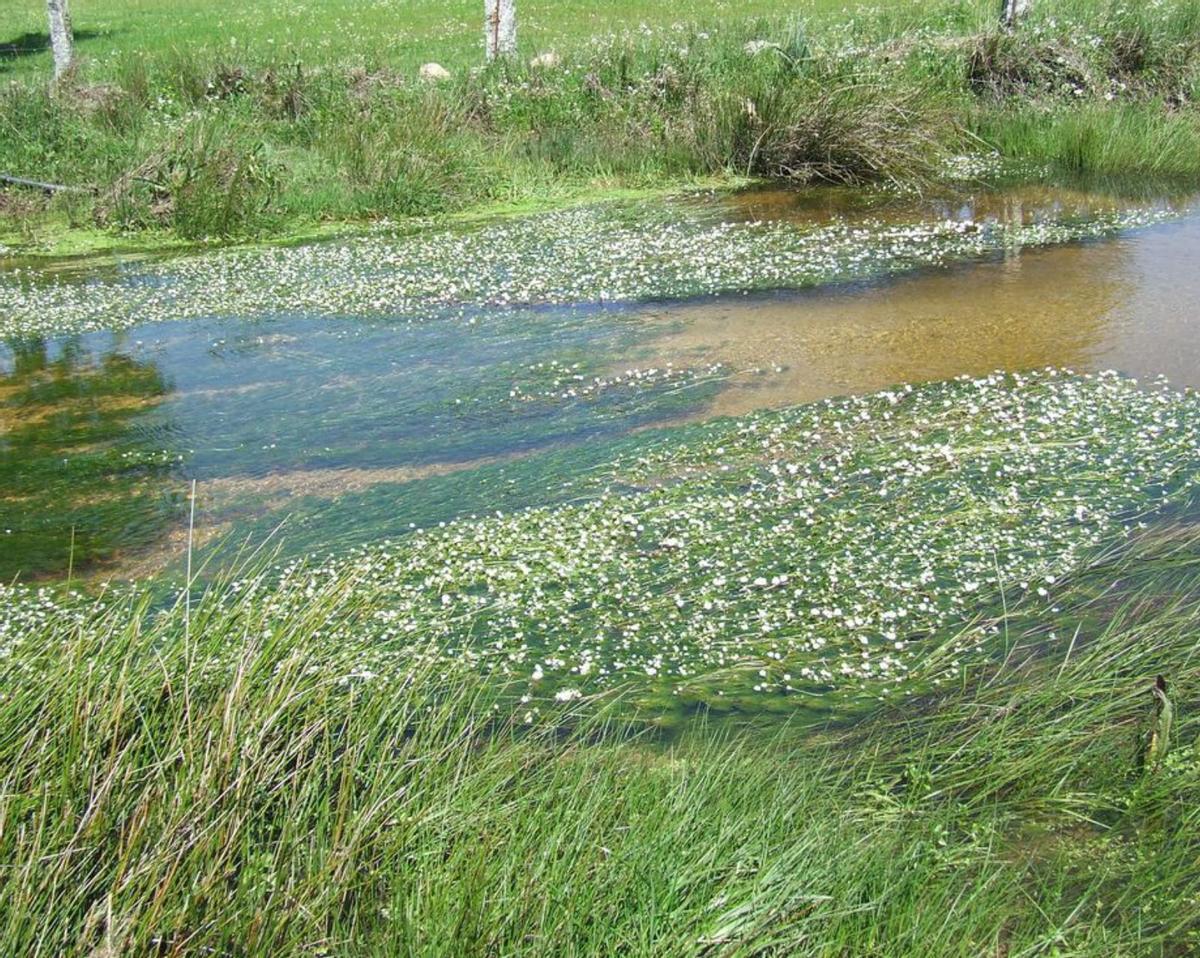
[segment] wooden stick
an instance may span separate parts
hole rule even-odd
[[[40,189],[48,193],[61,192],[69,192],[90,193],[94,191],[88,188],[51,183],[4,174],[0,174],[0,182]]]

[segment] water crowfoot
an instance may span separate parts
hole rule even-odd
[[[618,204],[581,207],[468,227],[432,223],[418,232],[390,233],[383,228],[356,238],[297,246],[234,249],[122,266],[115,276],[80,278],[19,269],[0,272],[0,335],[56,334],[121,328],[163,320],[234,314],[248,316],[301,312],[317,316],[398,316],[412,322],[479,309],[549,304],[626,302],[817,285],[941,265],[1021,247],[1066,243],[1160,222],[1174,214],[1168,209],[1090,209],[1083,215],[1054,208],[1032,221],[947,218],[926,213],[900,223],[871,218],[803,224],[773,220],[727,221],[718,207],[680,203],[633,210]]]
[[[795,698],[795,707],[851,708],[855,703],[910,694],[956,675],[968,662],[990,654],[991,639],[961,629],[1006,599],[1052,605],[1057,587],[1095,550],[1192,501],[1200,481],[1200,412],[1197,394],[1143,386],[1115,374],[1082,375],[1048,370],[894,389],[696,426],[653,436],[613,462],[586,501],[452,521],[331,560],[290,562],[262,597],[266,618],[283,624],[299,613],[311,594],[350,579],[365,600],[358,613],[326,624],[328,639],[354,655],[356,672],[389,682],[390,666],[419,648],[445,665],[482,671],[529,701],[568,700],[608,689],[632,688],[641,702],[706,703],[714,707],[773,708]],[[14,593],[0,616],[0,633],[19,643],[22,616],[54,614],[40,598],[28,606]]]

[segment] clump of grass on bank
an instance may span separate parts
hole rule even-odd
[[[1179,118],[1159,103],[1154,109],[1129,104],[1109,105],[1086,104],[1074,109],[1040,112],[1018,107],[976,119],[976,133],[1006,156],[1036,157],[1067,173],[1100,176],[1127,176],[1135,174],[1181,183],[1194,179],[1200,147],[1200,126],[1191,118]]]
[[[895,710],[856,730],[814,738],[784,727],[769,736],[739,736],[729,727],[700,727],[672,745],[637,730],[616,702],[576,701],[528,729],[495,708],[503,691],[415,652],[397,658],[387,679],[360,672],[327,627],[370,606],[373,597],[351,575],[328,583],[280,620],[258,589],[156,613],[138,598],[65,614],[30,600],[27,640],[0,658],[0,872],[0,936],[17,954],[538,955],[626,953],[640,955],[1183,955],[1200,946],[1200,759],[1196,753],[1200,548],[1194,529],[1155,528],[1136,543],[1097,557],[1059,591],[1060,612],[1009,608],[993,663],[964,672],[954,691]],[[1139,772],[1135,746],[1151,715],[1150,683],[1164,674],[1178,715],[1166,759]]]
[[[574,40],[558,66],[540,70],[518,62],[485,70],[461,66],[446,84],[423,83],[376,48],[358,62],[322,61],[310,51],[294,60],[245,46],[131,54],[106,60],[55,93],[29,76],[0,91],[0,123],[14,132],[0,143],[0,169],[94,189],[94,195],[62,194],[47,213],[5,193],[2,213],[12,229],[33,228],[41,216],[118,230],[168,230],[187,238],[257,235],[322,220],[357,220],[431,214],[515,201],[542,201],[612,188],[684,184],[701,178],[759,176],[798,182],[927,182],[943,175],[944,160],[954,152],[997,149],[1008,158],[1084,173],[1158,174],[1189,178],[1200,174],[1200,123],[1195,110],[1200,58],[1191,4],[1172,0],[1135,14],[1089,1],[1042,13],[1013,35],[1002,33],[976,6],[932,6],[917,13],[885,7],[842,18],[726,20]]]

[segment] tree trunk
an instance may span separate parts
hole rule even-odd
[[[485,0],[485,44],[486,56],[489,61],[499,57],[507,57],[515,55],[517,47],[516,38],[516,23],[515,0]]]
[[[1015,28],[1020,20],[1028,13],[1031,4],[1031,0],[1003,0],[1003,5],[1002,20],[1005,26],[1011,29]]]
[[[47,0],[50,36],[54,65],[54,77],[57,82],[69,69],[73,62],[73,36],[67,0]]]

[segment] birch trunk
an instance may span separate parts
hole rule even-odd
[[[54,77],[57,82],[71,67],[73,60],[73,37],[68,4],[68,0],[47,0],[50,37],[54,66]]]
[[[1002,20],[1005,26],[1011,29],[1016,27],[1018,23],[1028,12],[1031,4],[1031,0],[1004,0],[1003,7]]]
[[[485,0],[485,43],[486,57],[489,61],[499,57],[507,57],[515,55],[517,49],[515,0]]]

